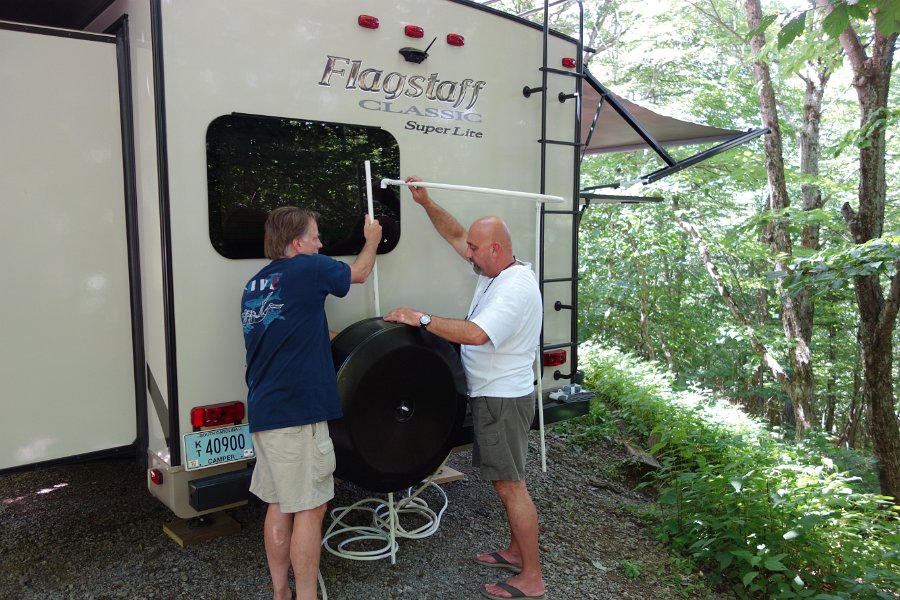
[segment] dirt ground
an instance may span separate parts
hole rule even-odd
[[[0,475],[0,598],[18,599],[43,598],[251,599],[271,597],[261,531],[265,505],[256,501],[228,513],[242,526],[238,533],[183,548],[163,533],[162,525],[175,517],[146,491],[143,470],[132,462],[112,461]],[[531,440],[528,484],[538,510],[541,525],[540,544],[548,599],[583,599],[730,598],[708,590],[699,574],[690,571],[645,529],[640,517],[648,501],[629,489],[628,479],[621,476],[626,455],[614,445],[584,452],[552,434],[547,435],[548,471],[541,473],[536,433]],[[490,485],[469,466],[469,452],[451,455],[448,465],[464,473],[466,478],[443,485],[449,503],[435,534],[423,539],[400,539],[395,565],[388,560],[354,561],[323,552],[321,569],[329,599],[478,598],[480,585],[500,578],[506,572],[473,564],[474,553],[499,549],[508,541],[503,510]],[[347,506],[372,495],[350,483],[340,483],[331,508]],[[443,505],[439,494],[432,489],[423,495],[435,512]]]

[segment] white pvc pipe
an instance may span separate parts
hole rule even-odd
[[[393,498],[393,493],[389,493],[388,496],[389,520],[389,528],[390,532],[389,536],[390,548],[391,548],[390,557],[391,564],[396,564],[396,554],[397,546],[396,542],[397,522],[397,518],[396,507]]]
[[[371,175],[371,168],[370,161],[366,160],[364,163],[365,167],[366,188],[369,219],[374,222],[374,212]],[[373,294],[374,299],[375,316],[381,316],[380,305],[380,300],[378,279],[377,266],[377,260],[372,269]]]
[[[438,183],[422,182],[407,182],[403,180],[394,180],[385,178],[381,180],[380,186],[383,190],[389,185],[426,187],[515,197],[536,200],[536,213],[535,258],[536,274],[540,277],[543,266],[540,262],[540,203],[545,202],[561,203],[565,200],[559,196],[498,189]],[[542,471],[546,473],[546,449],[542,393],[538,390],[537,397],[537,403],[539,419],[539,430],[541,450],[541,459]],[[541,371],[542,356],[538,347],[535,367],[538,380],[538,389],[541,390]]]
[[[542,202],[562,203],[565,200],[559,196],[500,189],[468,186],[440,183],[418,182],[407,182],[402,180],[382,179],[380,187],[385,188],[389,185],[405,186],[428,187],[469,192],[489,194],[523,198],[536,200]]]
[[[538,382],[537,391],[537,405],[539,420],[540,452],[542,472],[546,473],[547,468],[546,463],[546,449],[543,404],[542,381],[543,368],[542,367],[543,357],[539,346],[536,353],[535,369]],[[540,203],[536,203],[535,260],[535,271],[537,276],[543,278],[543,265],[540,260],[541,255],[540,250],[541,239],[540,235],[541,225],[541,207]],[[542,310],[543,308],[543,298],[542,300]]]

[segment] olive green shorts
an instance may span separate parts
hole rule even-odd
[[[251,434],[257,459],[251,480],[250,491],[268,504],[280,504],[281,513],[294,513],[315,508],[331,500],[334,495],[334,482],[335,456],[333,444],[329,435],[328,422],[324,422],[257,432]]]
[[[522,397],[510,398],[483,396],[469,398],[472,413],[475,439],[473,450],[473,465],[480,468],[482,477],[491,481],[502,480],[523,480],[525,476],[525,467],[528,442],[528,434],[535,415],[535,397],[533,393]]]

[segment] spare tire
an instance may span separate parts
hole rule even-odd
[[[380,316],[358,322],[344,330],[332,340],[332,352],[344,417],[329,423],[337,460],[335,476],[376,492],[393,492],[418,483],[432,474],[449,453],[461,429],[466,407],[466,381],[458,353],[450,343],[422,329],[384,321]]]

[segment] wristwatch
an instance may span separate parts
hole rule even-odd
[[[430,324],[432,319],[431,315],[427,314],[422,314],[419,319],[419,323],[421,328],[425,329]]]

